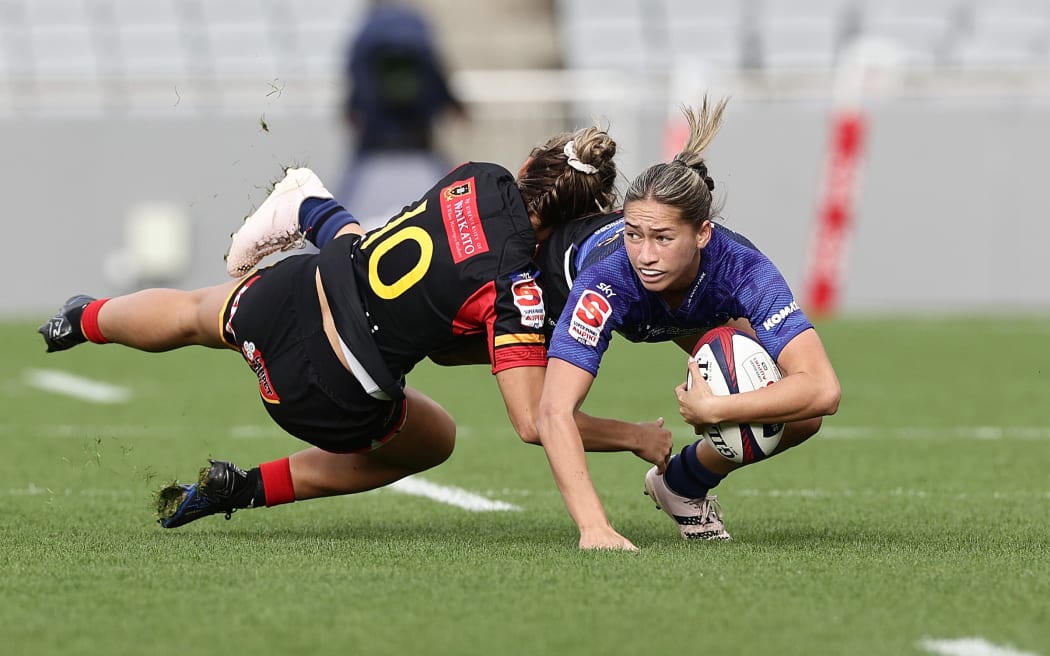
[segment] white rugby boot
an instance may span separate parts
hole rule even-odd
[[[247,273],[261,260],[272,253],[303,247],[305,243],[305,235],[301,232],[299,224],[299,208],[306,198],[332,199],[333,197],[313,171],[307,168],[290,168],[283,179],[276,183],[271,193],[255,212],[246,218],[242,226],[233,234],[229,252],[226,257],[227,273],[233,277],[239,277]]]
[[[652,498],[657,508],[662,510],[676,522],[683,538],[691,540],[732,540],[731,536],[725,529],[722,519],[722,511],[716,496],[710,495],[703,498],[693,499],[678,495],[668,487],[663,476],[657,473],[656,467],[652,467],[645,476],[645,494]]]

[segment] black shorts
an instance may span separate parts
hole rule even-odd
[[[345,453],[368,451],[380,446],[396,434],[404,423],[407,401],[383,401],[370,396],[336,356],[323,329],[321,311],[315,283],[316,255],[299,255],[284,259],[272,266],[258,270],[244,278],[231,294],[222,313],[222,338],[230,346],[239,350],[258,378],[260,394],[268,413],[280,427],[297,438],[330,452]]]

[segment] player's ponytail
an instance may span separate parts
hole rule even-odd
[[[534,148],[527,164],[518,181],[518,187],[530,213],[536,215],[542,227],[554,227],[595,213],[611,211],[615,207],[617,198],[615,186],[617,172],[615,163],[616,143],[600,125],[553,137],[541,146]]]
[[[706,94],[698,111],[688,107],[681,108],[689,126],[689,136],[682,150],[670,162],[653,165],[636,177],[628,187],[625,196],[625,206],[634,200],[651,199],[679,210],[683,220],[698,226],[713,218],[712,203],[715,183],[708,173],[704,152],[721,126],[724,112],[728,100],[724,98],[711,108]]]

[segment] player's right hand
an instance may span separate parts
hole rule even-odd
[[[618,533],[611,527],[607,527],[602,529],[593,529],[581,530],[581,534],[578,547],[582,550],[619,550],[637,552],[638,548],[629,540]]]

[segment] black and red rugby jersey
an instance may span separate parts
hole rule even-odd
[[[341,337],[353,353],[376,349],[394,377],[402,376],[431,352],[449,347],[458,336],[485,335],[494,373],[519,366],[545,366],[544,306],[532,257],[538,243],[512,173],[497,164],[469,162],[453,170],[422,197],[384,225],[361,238],[337,238],[322,249],[320,264],[322,279]],[[347,324],[365,321],[374,345],[359,331],[348,330]],[[357,299],[337,290],[356,280]]]

